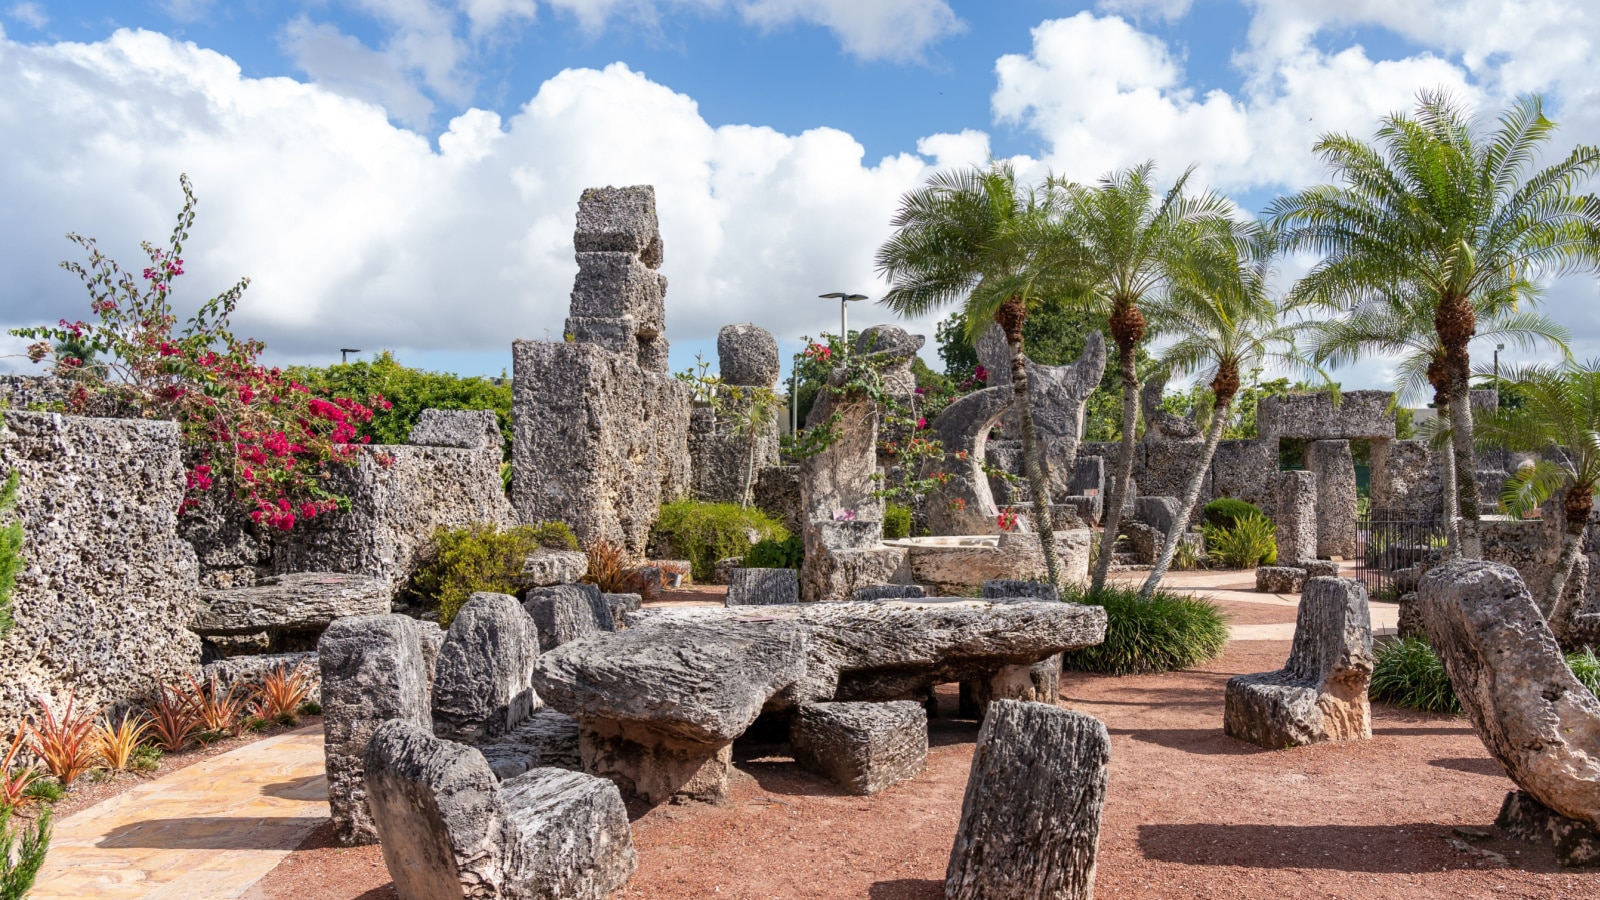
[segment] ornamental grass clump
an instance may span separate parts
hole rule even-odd
[[[1105,607],[1108,618],[1105,640],[1101,644],[1063,653],[1063,664],[1067,670],[1123,675],[1157,673],[1191,668],[1220,656],[1228,640],[1227,617],[1210,601],[1161,590],[1154,591],[1146,598],[1136,589],[1110,585],[1096,593],[1073,588],[1065,598],[1072,602]]]
[[[767,539],[782,541],[790,536],[787,529],[758,509],[742,507],[732,503],[704,503],[688,499],[663,505],[652,538],[662,550],[662,555],[682,557],[690,561],[694,579],[709,583],[714,576],[716,563],[721,559],[746,556],[755,544]]]
[[[1231,569],[1252,569],[1259,565],[1270,565],[1277,560],[1276,530],[1271,520],[1257,513],[1247,513],[1234,521],[1231,527],[1214,526],[1209,523],[1202,526],[1208,557]]]
[[[528,557],[540,549],[579,550],[577,539],[563,522],[548,522],[503,529],[491,524],[476,524],[456,528],[442,527],[436,530],[410,583],[409,592],[427,604],[438,606],[440,625],[447,627],[467,599],[475,592],[517,593],[516,579]]]
[[[632,564],[623,548],[609,541],[600,540],[592,544],[587,550],[588,568],[581,582],[597,586],[602,593],[639,594],[642,601],[652,601],[659,597],[662,582],[657,579],[648,578],[640,568]]]
[[[1433,713],[1461,714],[1462,709],[1441,659],[1424,638],[1412,637],[1386,642],[1375,647],[1375,663],[1368,694],[1372,700]],[[1578,681],[1593,694],[1600,695],[1600,661],[1591,650],[1566,655],[1566,661]]]

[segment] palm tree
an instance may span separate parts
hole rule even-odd
[[[1519,405],[1487,414],[1477,437],[1484,446],[1540,452],[1539,460],[1518,470],[1506,483],[1501,502],[1513,515],[1520,515],[1559,494],[1562,498],[1564,529],[1560,554],[1537,601],[1558,640],[1566,645],[1573,615],[1572,602],[1563,597],[1567,581],[1577,557],[1600,484],[1600,359],[1581,365],[1570,360],[1558,367],[1531,367],[1509,373],[1508,379],[1518,384]]]
[[[1319,365],[1342,367],[1359,363],[1375,355],[1397,358],[1395,403],[1411,402],[1430,390],[1441,428],[1438,436],[1450,444],[1450,390],[1445,365],[1445,352],[1434,325],[1432,296],[1415,290],[1402,289],[1376,297],[1356,307],[1349,315],[1311,324],[1306,341],[1309,357]],[[1570,331],[1541,314],[1502,306],[1485,310],[1475,340],[1510,344],[1516,349],[1530,353],[1550,345],[1566,356]],[[1455,458],[1451,451],[1440,454],[1443,520],[1452,554],[1461,552],[1454,511],[1457,507]]]
[[[1158,367],[1169,376],[1195,374],[1209,380],[1213,403],[1202,456],[1185,489],[1178,512],[1169,527],[1162,552],[1140,592],[1147,598],[1159,585],[1173,559],[1193,513],[1218,444],[1229,423],[1232,404],[1241,386],[1241,372],[1269,362],[1287,363],[1309,369],[1294,347],[1294,334],[1302,324],[1281,322],[1281,311],[1268,290],[1276,248],[1274,234],[1265,226],[1232,229],[1236,234],[1197,244],[1192,253],[1215,253],[1224,247],[1228,260],[1183,266],[1184,276],[1174,282],[1171,289],[1144,304],[1150,323],[1157,333],[1172,340],[1159,357]]]
[[[1496,130],[1487,134],[1475,129],[1461,105],[1441,91],[1421,94],[1414,117],[1398,112],[1383,118],[1375,147],[1350,135],[1324,134],[1314,147],[1342,183],[1317,186],[1275,201],[1268,210],[1290,249],[1311,250],[1323,257],[1297,286],[1297,297],[1348,310],[1387,294],[1412,291],[1428,303],[1441,354],[1437,362],[1448,397],[1461,524],[1460,549],[1469,558],[1481,557],[1478,486],[1475,477],[1468,345],[1481,318],[1536,297],[1540,280],[1594,265],[1600,257],[1600,200],[1576,192],[1600,167],[1600,149],[1580,145],[1559,163],[1535,171],[1534,160],[1557,126],[1544,116],[1539,97],[1522,97],[1500,116]]]
[[[1122,435],[1106,500],[1105,525],[1091,588],[1100,591],[1106,582],[1132,468],[1139,399],[1137,352],[1149,329],[1140,305],[1165,293],[1175,274],[1185,265],[1222,258],[1219,254],[1194,254],[1195,243],[1208,234],[1223,234],[1231,207],[1225,199],[1210,191],[1191,198],[1184,193],[1193,169],[1186,170],[1163,196],[1153,182],[1154,162],[1110,173],[1091,186],[1051,178],[1047,183],[1052,208],[1060,210],[1058,234],[1040,244],[1035,267],[1040,281],[1065,294],[1073,304],[1107,314],[1113,343],[1117,345],[1123,397]]]
[[[962,302],[970,340],[974,341],[991,320],[1001,327],[1010,351],[1011,382],[1020,423],[1025,472],[1032,492],[1034,526],[1040,537],[1049,580],[1059,590],[1063,587],[1055,544],[1048,472],[1038,446],[1028,394],[1028,381],[1022,331],[1030,306],[1040,300],[1031,275],[1034,242],[1049,214],[1036,190],[1018,185],[1012,165],[995,161],[986,168],[975,167],[936,174],[923,187],[906,194],[892,223],[897,232],[877,250],[876,267],[892,282],[882,302],[901,316],[923,315],[950,303]]]

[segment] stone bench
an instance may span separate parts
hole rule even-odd
[[[204,637],[229,637],[267,633],[269,653],[312,650],[320,634],[337,618],[390,613],[392,591],[385,580],[363,576],[314,572],[270,576],[251,588],[203,589],[189,630]]]
[[[604,779],[554,768],[537,768],[504,782],[497,780],[483,755],[473,748],[437,738],[411,722],[391,721],[377,728],[364,755],[368,803],[386,864],[400,900],[484,897],[530,900],[558,897],[574,900],[603,900],[627,882],[637,866],[626,809],[615,786]]]
[[[1226,683],[1224,729],[1227,735],[1272,749],[1331,741],[1369,739],[1371,734],[1368,688],[1373,668],[1372,638],[1366,589],[1359,581],[1322,577],[1309,580],[1300,601],[1292,649],[1284,668],[1274,672],[1236,676]]]
[[[1258,566],[1255,571],[1255,591],[1263,593],[1286,594],[1301,593],[1307,581],[1307,571],[1298,567],[1280,566]]]
[[[821,703],[800,705],[790,726],[790,739],[796,761],[805,769],[825,777],[852,794],[871,795],[920,772],[925,765],[928,748],[927,716],[921,705],[910,700],[885,703]]]
[[[927,596],[924,588],[918,585],[887,584],[885,585],[875,585],[858,588],[854,591],[851,599],[855,602],[876,602],[888,600],[896,600],[919,599]]]

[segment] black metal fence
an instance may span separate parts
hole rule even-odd
[[[1436,559],[1446,546],[1446,531],[1442,519],[1435,514],[1430,516],[1415,510],[1371,509],[1357,516],[1357,578],[1364,582],[1372,599],[1392,601],[1398,599],[1399,582],[1396,573],[1419,565],[1431,558]]]

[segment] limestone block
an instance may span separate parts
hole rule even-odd
[[[1373,667],[1371,626],[1366,588],[1356,580],[1320,577],[1308,581],[1299,605],[1293,647],[1284,668],[1275,672],[1236,676],[1228,681],[1225,693],[1224,731],[1230,736],[1273,749],[1330,741],[1370,739],[1371,733],[1368,687]]]
[[[1285,471],[1279,473],[1277,499],[1275,506],[1276,539],[1278,560],[1313,559],[1317,557],[1317,480],[1314,473],[1306,471]]]
[[[1103,495],[1105,491],[1105,480],[1106,458],[1098,455],[1084,455],[1080,447],[1080,455],[1076,461],[1068,486],[1068,496],[1082,496],[1091,491],[1095,495]]]
[[[198,587],[196,553],[178,531],[178,512],[184,497],[184,475],[175,423],[124,419],[94,419],[12,409],[0,418],[0,479],[19,474],[15,519],[22,527],[21,567],[11,596],[14,627],[0,639],[0,734],[13,735],[43,696],[61,705],[71,693],[79,710],[137,701],[163,683],[171,683],[197,671],[201,661],[201,639],[186,628],[195,616]],[[27,384],[47,391],[36,379]]]
[[[753,496],[753,505],[784,525],[793,534],[801,533],[800,508],[800,468],[796,466],[765,466],[758,470]]]
[[[1263,398],[1257,411],[1257,427],[1260,435],[1274,444],[1284,438],[1312,441],[1327,440],[1392,440],[1395,436],[1395,421],[1390,409],[1393,393],[1379,390],[1341,391],[1336,405],[1329,393],[1295,393],[1283,396]]]
[[[1576,679],[1521,579],[1510,566],[1460,559],[1434,568],[1421,578],[1418,602],[1428,637],[1444,665],[1463,708],[1485,746],[1522,790],[1557,814],[1592,827],[1600,827],[1600,702]]]
[[[1135,470],[1135,476],[1139,481],[1141,497],[1145,495],[1165,496],[1173,499],[1173,510],[1177,507],[1176,498],[1184,495],[1196,470],[1200,468],[1205,452],[1205,442],[1197,440],[1154,442],[1140,444],[1143,453]],[[1216,486],[1212,470],[1209,466],[1202,477],[1201,491],[1197,499],[1196,510],[1201,510],[1213,495]],[[1157,522],[1163,518],[1157,513]]]
[[[1176,497],[1144,495],[1137,498],[1135,504],[1134,521],[1154,528],[1163,537],[1170,531],[1172,524],[1177,517],[1179,504]],[[1147,480],[1143,488],[1147,491],[1153,489]]]
[[[1271,518],[1276,518],[1279,464],[1277,443],[1268,441],[1235,441],[1223,440],[1217,447],[1212,465],[1212,497],[1232,497],[1252,503],[1260,508]]]
[[[627,618],[630,613],[638,611],[642,605],[642,596],[636,593],[605,593],[603,596],[611,616],[612,626],[609,630],[620,631],[627,627]]]
[[[653,185],[620,187],[588,188],[581,195],[578,207],[574,246],[578,252],[624,252],[638,256],[649,268],[657,268],[662,264],[663,248],[658,224]]]
[[[1372,441],[1371,448],[1371,499],[1373,508],[1411,514],[1419,518],[1438,516],[1441,506],[1442,481],[1438,465],[1426,442],[1421,440]]]
[[[1163,551],[1165,544],[1165,533],[1151,526],[1138,521],[1125,521],[1121,526],[1122,534],[1132,548],[1134,557],[1139,565],[1153,565]]]
[[[925,586],[934,594],[966,594],[981,588],[984,582],[999,579],[1045,580],[1047,572],[1038,535],[1011,532],[999,535],[996,544],[939,545],[912,542],[907,546],[910,580]],[[1086,581],[1092,533],[1086,529],[1056,532],[1055,542],[1063,579],[1067,581]]]
[[[656,273],[645,265],[633,254],[622,252],[577,252],[578,269],[571,297],[569,322],[580,319],[601,321],[625,318],[632,322],[635,329],[645,331],[648,338],[657,335],[663,330],[663,286]]]
[[[829,779],[852,794],[871,795],[920,772],[925,764],[928,747],[927,715],[921,704],[910,700],[885,703],[825,703],[801,705],[791,725],[790,736],[796,761],[804,768]]]
[[[726,606],[759,606],[779,604],[790,604],[799,602],[799,579],[797,570],[785,568],[778,569],[742,567],[732,571],[726,602]]]
[[[545,708],[536,711],[512,730],[488,743],[479,746],[495,775],[503,781],[535,768],[550,767],[581,770],[579,725],[576,719],[552,709]]]
[[[201,635],[243,635],[266,631],[310,631],[318,633],[335,619],[358,615],[381,615],[389,612],[392,592],[388,583],[379,578],[319,572],[307,572],[269,577],[253,587],[225,590],[205,590],[200,593],[200,602],[190,629]]]
[[[438,658],[432,693],[432,718],[435,733],[441,738],[468,743],[481,743],[515,728],[539,706],[539,699],[528,684],[540,642],[532,619],[513,596],[482,592],[471,595],[452,622]]]
[[[1081,522],[1088,526],[1098,527],[1102,518],[1104,501],[1102,495],[1086,496],[1069,496],[1063,498],[1063,505],[1070,507]]]
[[[991,600],[1014,599],[1036,600],[1054,602],[1060,602],[1059,593],[1054,585],[1040,580],[999,579],[990,579],[982,585],[982,598]]]
[[[502,784],[499,790],[506,810],[504,821],[504,861],[508,900],[559,898],[563,900],[605,900],[626,884],[637,867],[637,854],[633,846],[627,811],[615,785],[606,780],[578,772],[541,767]]]
[[[919,585],[887,584],[857,588],[853,593],[851,599],[855,602],[877,602],[891,600],[919,599],[926,596],[924,589]]]
[[[885,546],[868,549],[831,549],[820,545],[815,551],[808,550],[800,571],[801,598],[808,602],[843,600],[851,596],[857,588],[912,580],[906,565],[908,552],[904,547]]]
[[[935,535],[993,534],[1000,530],[997,523],[998,510],[984,466],[987,459],[989,431],[1009,407],[1015,395],[1009,383],[968,393],[950,404],[932,421],[932,430],[946,451],[943,459],[927,460],[918,476],[925,479],[946,478],[928,494],[925,507],[929,530]]]
[[[1324,577],[1339,577],[1339,564],[1333,560],[1321,559],[1299,559],[1292,562],[1292,567],[1303,570],[1307,578]]]
[[[1307,570],[1299,567],[1285,566],[1260,566],[1255,571],[1256,591],[1264,593],[1285,594],[1300,593],[1306,584],[1308,575]]]
[[[330,625],[317,644],[321,672],[326,764],[330,810],[339,842],[347,846],[375,843],[379,838],[368,809],[363,760],[374,732],[384,723],[394,719],[431,732],[427,679],[419,628],[413,619],[392,614],[343,618]]]
[[[566,584],[534,589],[527,593],[524,607],[536,627],[539,651],[545,652],[572,641],[601,632],[615,630],[614,617],[611,606],[596,586],[587,584]]]
[[[584,552],[546,549],[541,549],[528,556],[514,582],[521,588],[536,588],[577,583],[588,572],[588,558]]]
[[[776,411],[751,431],[740,431],[737,423],[754,399],[726,397],[720,413],[709,406],[697,406],[692,413],[688,441],[692,472],[692,497],[707,502],[744,503],[747,493],[754,491],[753,479],[762,468],[777,463],[779,458],[779,431]]]
[[[1163,375],[1151,375],[1140,388],[1140,408],[1146,424],[1145,441],[1155,443],[1184,442],[1201,442],[1201,430],[1192,419],[1176,415],[1165,410],[1162,406],[1162,400],[1168,379]]]
[[[1573,867],[1600,866],[1600,831],[1589,824],[1573,820],[1552,811],[1526,792],[1513,790],[1507,794],[1495,823],[1496,827],[1521,840],[1553,844],[1559,865]]]
[[[512,501],[521,522],[564,521],[586,545],[602,539],[621,545],[631,554],[643,555],[661,504],[686,495],[691,481],[687,440],[692,388],[669,375],[648,371],[624,356],[584,343],[514,342],[513,347],[514,457]]]
[[[951,900],[1018,900],[1049,897],[1064,900],[1092,899],[1101,815],[1106,793],[1110,755],[1109,737],[1104,725],[1090,716],[1041,704],[1002,700],[994,705],[980,730],[945,880],[945,896]]]
[[[408,443],[412,445],[456,448],[473,450],[500,449],[504,442],[497,415],[491,410],[454,410],[424,409],[409,434]]]
[[[777,381],[780,371],[779,350],[777,342],[770,332],[753,324],[725,325],[719,332],[717,342],[719,370],[722,379],[726,384],[772,388]]]
[[[1353,459],[1349,441],[1310,441],[1305,446],[1305,467],[1316,475],[1317,494],[1316,513],[1318,544],[1317,556],[1353,558],[1357,551],[1356,531],[1357,489]]]

